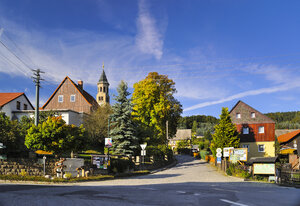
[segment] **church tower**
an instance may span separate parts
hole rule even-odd
[[[110,101],[109,94],[109,85],[104,69],[104,65],[103,63],[103,68],[102,73],[99,80],[97,84],[98,90],[97,94],[96,99],[99,105],[103,105],[108,103],[108,105]]]

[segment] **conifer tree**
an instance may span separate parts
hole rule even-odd
[[[116,153],[120,154],[129,155],[133,155],[138,148],[138,139],[135,135],[135,127],[131,115],[133,106],[130,99],[126,98],[131,94],[127,91],[128,89],[127,84],[122,80],[117,89],[119,95],[115,98],[116,102],[112,107],[113,113],[111,117],[112,124],[111,125],[113,129],[109,132],[112,138],[113,144],[113,149]]]
[[[222,110],[222,114],[221,112],[219,124],[218,123],[215,127],[215,132],[213,135],[213,140],[212,140],[210,148],[214,156],[216,156],[216,149],[221,147],[222,151],[224,147],[239,147],[239,143],[240,141],[236,127],[232,122],[227,107],[225,109],[223,106]]]

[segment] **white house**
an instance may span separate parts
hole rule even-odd
[[[20,119],[22,115],[23,116],[25,115],[29,117],[32,112],[34,109],[34,108],[29,100],[26,96],[25,93],[0,93],[0,112],[4,112],[11,120]],[[30,109],[31,113],[29,111]]]

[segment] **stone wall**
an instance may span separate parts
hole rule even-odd
[[[41,161],[25,159],[18,159],[14,160],[0,160],[0,175],[21,175],[22,173],[31,176],[43,176],[43,165]],[[53,175],[54,171],[55,161],[53,160],[49,161],[46,161],[46,174]]]

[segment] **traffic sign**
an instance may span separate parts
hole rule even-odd
[[[143,144],[140,144],[140,147],[143,149],[141,150],[145,150],[145,149],[147,145],[147,143]]]
[[[219,158],[220,157],[221,159],[222,155],[221,153],[217,153],[216,156],[217,157]]]
[[[222,149],[221,148],[217,148],[216,151],[217,153],[221,153],[222,151]]]
[[[217,157],[217,163],[221,163],[221,157]]]
[[[146,156],[146,150],[141,150],[141,156]]]

